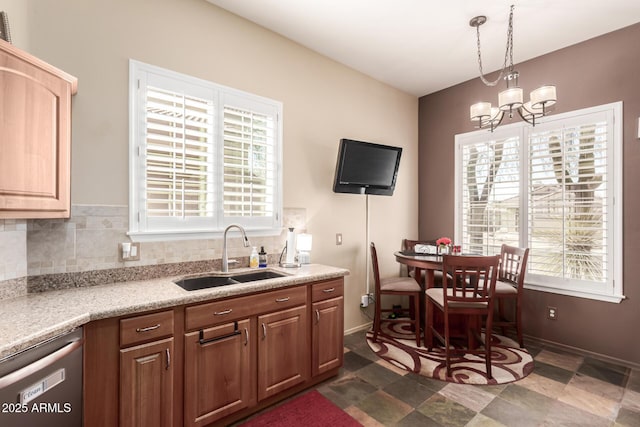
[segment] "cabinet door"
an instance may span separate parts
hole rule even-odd
[[[154,342],[126,349],[120,351],[120,427],[135,426],[143,427],[172,426],[173,404],[173,365],[171,361],[174,348],[174,338],[170,338]]]
[[[309,378],[309,351],[307,313],[307,306],[302,306],[295,308],[279,311],[271,314],[263,315],[258,318],[258,331],[259,335],[258,354],[258,400],[264,399],[305,381]]]
[[[3,91],[0,100],[0,218],[68,218],[70,213],[70,150],[71,128],[71,97],[75,90],[76,79],[54,68],[40,60],[2,41],[0,45],[0,87]]]
[[[256,389],[252,384],[252,377],[255,378],[255,370],[251,369],[252,330],[250,321],[247,319],[189,333],[185,335],[185,367],[184,402],[185,426],[204,426],[255,403],[255,395],[251,391]]]
[[[312,319],[313,324],[312,333],[312,375],[315,376],[343,365],[343,337],[344,333],[343,322],[343,296],[335,298],[315,303],[312,306]]]

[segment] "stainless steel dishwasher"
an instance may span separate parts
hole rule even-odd
[[[82,427],[82,348],[83,342],[82,327],[57,337],[4,359],[0,360],[0,427],[31,427],[51,426]]]

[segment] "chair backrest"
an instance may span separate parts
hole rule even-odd
[[[498,255],[492,256],[467,256],[443,255],[443,271],[449,274],[443,275],[443,281],[444,303],[446,308],[449,303],[455,302],[458,307],[462,306],[466,303],[472,304],[477,303],[489,303],[487,308],[492,309],[492,299],[491,297],[494,293],[496,281],[498,276],[499,262],[500,259]]]
[[[370,242],[370,249],[372,264],[374,278],[375,288],[375,294],[378,295],[380,294],[380,285],[381,281],[380,278],[378,261],[376,248],[374,242]]]
[[[511,283],[520,291],[523,287],[529,251],[529,247],[525,249],[504,244],[501,246],[500,263],[500,267],[499,280]]]
[[[436,244],[436,240],[417,240],[403,239],[402,250],[405,251],[414,251],[415,245],[417,244],[430,245],[435,246]]]

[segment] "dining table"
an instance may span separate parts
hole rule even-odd
[[[442,270],[443,258],[441,255],[421,253],[410,251],[398,251],[394,253],[397,262],[408,266],[414,268],[414,277],[423,290],[434,287],[435,283],[434,278],[436,270]],[[425,270],[424,280],[422,280],[422,271]]]
[[[422,290],[420,297],[419,309],[421,312],[421,318],[424,319],[426,325],[427,320],[425,316],[425,289],[431,288],[435,286],[435,270],[442,270],[443,259],[442,255],[420,253],[411,251],[398,251],[394,253],[397,262],[414,269],[414,278],[418,283]],[[438,319],[440,324],[443,319]],[[424,277],[421,271],[425,271]]]
[[[424,299],[425,299],[424,290],[435,287],[435,271],[443,269],[443,255],[422,253],[410,251],[398,251],[394,253],[397,262],[408,266],[414,268],[414,277],[422,289],[420,301],[421,317],[425,323],[425,328],[428,320],[424,312],[426,307]],[[465,316],[453,316],[451,326],[457,330],[465,324]],[[433,320],[436,325],[444,325],[444,313],[440,311],[436,311],[435,316]],[[477,345],[474,340],[473,348]],[[421,271],[425,271],[424,277]]]

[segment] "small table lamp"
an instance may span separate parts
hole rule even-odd
[[[310,264],[310,252],[312,248],[312,235],[303,233],[298,234],[296,248],[298,252],[298,261],[302,264]]]

